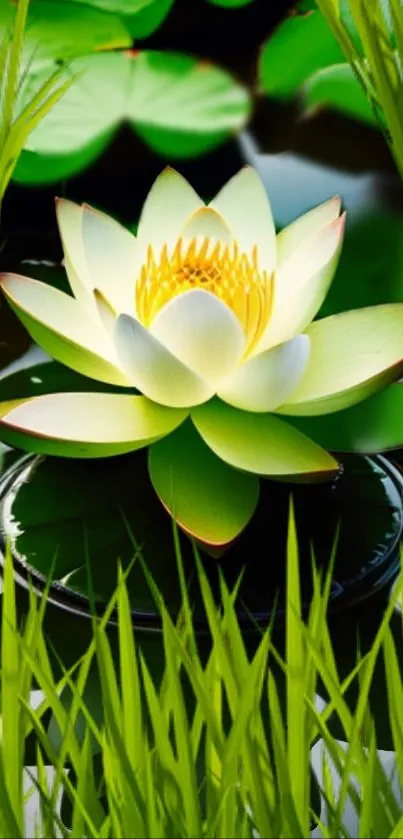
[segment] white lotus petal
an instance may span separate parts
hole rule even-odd
[[[66,272],[70,287],[76,300],[82,308],[92,315],[96,314],[96,310],[93,293],[90,288],[83,284],[66,251],[64,257],[63,264]]]
[[[115,349],[100,321],[83,310],[76,300],[58,290],[38,281],[12,274],[2,274],[1,279],[1,286],[11,305],[33,339],[52,357],[83,374],[102,381],[128,386],[130,383],[120,368]]]
[[[95,304],[98,315],[102,323],[108,334],[114,342],[114,332],[117,318],[117,314],[108,301],[99,289],[94,289],[94,296]]]
[[[341,205],[341,199],[336,196],[305,213],[287,226],[277,235],[277,264],[279,264],[287,259],[296,248],[303,243],[305,239],[327,224],[339,217]]]
[[[84,250],[82,226],[83,210],[82,206],[66,199],[56,198],[56,214],[65,257],[66,271],[75,297],[79,300],[85,291],[91,294],[93,287],[87,264]]]
[[[214,392],[210,385],[173,355],[147,330],[136,320],[126,315],[121,315],[117,322],[115,333],[115,341],[118,355],[123,368],[135,387],[151,399],[160,404],[172,407],[187,407],[202,403],[211,397]]]
[[[208,238],[214,241],[220,241],[229,244],[233,241],[233,237],[227,223],[221,215],[210,207],[202,207],[194,212],[187,221],[182,230],[181,235],[184,240],[191,239],[204,239]]]
[[[217,381],[235,368],[242,356],[245,346],[245,339],[243,331],[237,318],[224,302],[214,295],[202,289],[192,289],[177,296],[169,301],[156,316],[152,324],[151,333],[181,361],[208,381]]]
[[[196,210],[204,206],[203,202],[185,178],[168,166],[155,181],[144,203],[137,231],[138,254],[140,263],[147,251],[147,247],[151,245],[157,257],[160,253],[163,246],[166,243],[169,249],[174,247],[189,216]]]
[[[84,393],[57,393],[0,403],[0,438],[12,445],[30,451],[59,456],[87,458],[92,457],[104,457],[121,454],[144,447],[170,433],[181,424],[186,417],[187,412],[159,406],[142,396],[125,394]]]
[[[250,254],[254,246],[258,247],[259,266],[270,274],[274,269],[276,261],[276,240],[275,229],[270,204],[264,187],[256,171],[252,167],[246,166],[224,186],[210,205],[224,217],[240,247],[241,251]]]
[[[366,398],[391,382],[401,377],[403,368],[403,303],[374,306],[345,312],[320,319],[311,324],[307,330],[311,343],[311,352],[309,362],[300,382],[284,404],[278,408],[279,412],[292,415],[320,415],[345,409]]]
[[[310,341],[307,335],[300,335],[286,343],[265,352],[251,359],[237,369],[220,384],[218,390],[218,396],[227,403],[243,410],[255,412],[268,412],[273,410],[283,403],[296,387],[307,365],[310,351]]]
[[[278,344],[283,343],[305,330],[318,311],[325,297],[336,270],[340,255],[342,244],[345,219],[344,214],[321,228],[294,250],[289,258],[279,266],[275,279],[273,309],[269,323],[258,344],[254,354],[257,354]]]
[[[135,293],[134,289],[137,269],[137,260],[136,239],[128,230],[107,215],[84,204],[82,216],[82,233],[85,257],[91,279],[92,287],[100,290],[105,298],[117,312],[121,313],[125,312],[133,314]]]

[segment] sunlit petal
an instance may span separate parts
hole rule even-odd
[[[137,231],[137,238],[140,263],[146,254],[148,246],[152,247],[157,258],[161,252],[165,243],[171,248],[175,246],[184,225],[191,214],[204,205],[201,199],[185,178],[168,166],[155,181],[144,203]]]
[[[0,404],[0,439],[12,446],[34,452],[73,457],[102,457],[120,454],[144,447],[173,431],[186,417],[187,412],[162,407],[141,396],[95,393],[56,393]]]
[[[173,407],[186,407],[204,402],[212,396],[214,392],[213,388],[199,376],[177,358],[167,349],[148,331],[136,320],[126,315],[122,315],[118,319],[115,332],[115,339],[118,355],[124,370],[134,386],[155,402]]]
[[[321,228],[315,233],[302,242],[279,267],[275,275],[273,309],[268,326],[255,350],[257,353],[290,339],[302,332],[315,316],[323,302],[338,265],[343,239],[345,214]]]
[[[278,409],[282,413],[301,415],[324,414],[346,408],[371,395],[379,389],[403,374],[403,304],[386,304],[378,306],[355,310],[321,319],[311,324],[307,330],[311,343],[311,353],[307,367],[299,383],[285,404]]]
[[[1,274],[0,279],[1,286],[10,304],[33,339],[50,355],[56,360],[89,377],[114,384],[129,385],[130,383],[120,367],[114,346],[104,329],[101,322],[84,311],[75,299],[41,282],[13,274]]]
[[[251,167],[247,166],[240,170],[234,177],[229,180],[209,205],[215,209],[223,216],[239,245],[241,251],[251,255],[253,247],[257,246],[259,266],[270,275],[274,269],[276,260],[276,242],[275,229],[269,200],[263,185],[256,171]]]
[[[151,329],[152,334],[179,359],[202,377],[211,382],[217,381],[235,368],[242,356],[245,346],[245,338],[239,321],[227,305],[214,295],[201,289],[195,289],[180,294],[165,305],[154,320]]]
[[[226,402],[233,406],[247,411],[258,412],[266,412],[274,410],[286,400],[296,387],[308,363],[310,344],[308,336],[301,335],[283,344],[256,356],[239,367],[218,386],[218,396]]]

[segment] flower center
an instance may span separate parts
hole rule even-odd
[[[149,328],[158,311],[171,299],[181,293],[194,288],[202,288],[222,299],[238,318],[244,330],[246,341],[246,352],[249,353],[257,343],[268,322],[271,309],[273,285],[272,278],[266,271],[259,270],[257,248],[254,248],[251,258],[241,252],[236,242],[228,245],[219,242],[215,244],[208,238],[201,241],[194,239],[188,244],[179,239],[171,257],[165,244],[157,261],[152,248],[148,247],[147,260],[143,265],[136,286],[136,306],[138,318]]]

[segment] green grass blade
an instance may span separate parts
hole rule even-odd
[[[6,789],[18,828],[18,835],[22,834],[24,821],[23,806],[23,783],[22,778],[23,758],[22,720],[20,704],[20,652],[17,633],[17,622],[13,564],[10,549],[6,549],[3,580],[2,610],[1,663],[1,709],[2,723],[1,756]]]

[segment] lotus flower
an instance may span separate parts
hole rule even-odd
[[[345,220],[336,197],[302,216],[276,236],[269,201],[256,172],[247,166],[231,179],[207,207],[183,177],[169,168],[158,177],[145,201],[136,238],[111,218],[89,207],[58,199],[57,214],[72,297],[27,277],[3,273],[0,283],[9,302],[32,337],[47,353],[85,376],[121,387],[118,392],[58,393],[17,400],[0,405],[0,437],[7,443],[35,452],[75,457],[104,457],[149,446],[149,473],[157,494],[182,528],[208,544],[223,545],[231,541],[249,522],[258,501],[259,476],[281,479],[329,479],[338,472],[336,459],[279,415],[301,416],[330,413],[352,405],[401,375],[403,352],[403,304],[382,305],[312,321],[323,302],[339,261]]]

